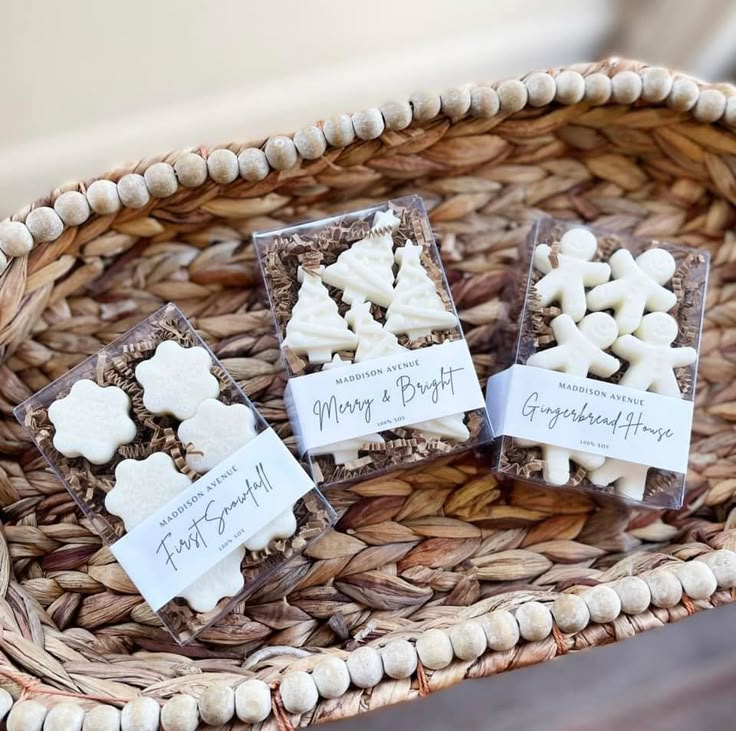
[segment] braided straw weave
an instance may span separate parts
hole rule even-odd
[[[64,187],[0,225],[4,272],[0,281],[0,497],[4,526],[0,548],[0,707],[10,729],[31,728],[66,729],[163,728],[194,729],[199,721],[242,727],[256,713],[250,678],[266,682],[267,729],[284,729],[347,716],[424,694],[454,683],[550,659],[560,654],[620,639],[736,598],[736,434],[736,238],[732,232],[736,194],[736,89],[706,85],[669,71],[617,60],[533,74],[520,80],[462,88],[323,122],[289,136],[213,150],[196,149],[142,162],[92,183]],[[329,491],[341,522],[265,589],[185,649],[172,642],[12,417],[12,407],[170,299],[178,303],[281,436],[290,435],[282,398],[285,380],[249,234],[256,230],[362,207],[412,192],[425,197],[479,374],[484,381],[496,364],[488,343],[505,310],[498,297],[532,221],[543,211],[605,228],[700,246],[711,252],[712,264],[686,502],[681,512],[635,512],[585,497],[494,480],[484,459],[469,454]]]

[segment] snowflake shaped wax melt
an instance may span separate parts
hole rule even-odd
[[[178,436],[183,445],[187,447],[186,461],[189,467],[200,474],[207,472],[239,449],[256,435],[253,411],[243,404],[226,405],[215,399],[205,399],[199,406],[194,416],[183,421],[178,428]]]
[[[212,359],[206,350],[199,346],[184,348],[171,339],[159,343],[154,356],[138,364],[135,370],[136,379],[144,389],[143,400],[144,406],[153,414],[170,414],[181,420],[192,417],[203,400],[210,398],[216,398],[219,394],[219,382],[211,372]]]
[[[190,478],[179,472],[170,456],[161,452],[157,452],[142,460],[127,459],[119,463],[115,470],[115,486],[105,497],[105,506],[108,512],[121,518],[128,533],[159,508],[191,484]]]
[[[130,398],[123,390],[115,386],[101,387],[86,378],[75,382],[68,395],[52,403],[48,410],[48,416],[55,428],[53,440],[54,447],[67,458],[82,457],[99,466],[111,460],[119,446],[130,443],[136,437],[136,425],[129,416]]]
[[[541,449],[543,460],[543,476],[545,481],[553,485],[565,485],[570,479],[570,462],[575,463],[587,471],[595,470],[601,467],[605,461],[605,457],[576,450],[572,450],[557,446],[524,439],[515,438],[514,440],[521,448],[536,447]]]
[[[116,484],[105,498],[105,507],[111,513],[120,517],[128,533],[191,484],[189,477],[178,472],[171,457],[167,454],[158,452],[143,460],[125,460],[118,465],[115,472]],[[240,566],[244,553],[242,545],[228,555],[179,594],[195,612],[207,612],[212,610],[223,597],[235,596],[242,588],[244,583]]]
[[[278,516],[249,538],[245,543],[245,547],[251,551],[259,551],[265,549],[272,540],[289,538],[296,532],[297,525],[292,506],[291,508]]]

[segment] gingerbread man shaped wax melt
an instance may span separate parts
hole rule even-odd
[[[670,347],[678,333],[677,321],[666,313],[657,312],[646,315],[642,318],[641,323],[633,335],[624,335],[615,342],[612,349],[616,354],[627,361],[629,365],[620,382],[622,386],[645,390],[676,398],[682,397],[674,369],[690,365],[696,361],[697,353],[693,347]]]
[[[586,316],[578,326],[569,315],[563,314],[552,320],[551,326],[557,345],[534,353],[527,359],[527,365],[561,372],[577,376],[586,377],[589,373],[604,378],[609,377],[618,370],[620,364],[617,359],[604,351],[611,346],[616,339],[618,329],[613,318],[605,313],[594,313]]]
[[[534,255],[534,267],[545,275],[534,285],[543,308],[555,302],[559,303],[563,313],[569,315],[576,323],[586,315],[586,287],[603,284],[610,279],[611,269],[607,263],[591,261],[596,254],[598,246],[596,238],[591,232],[583,228],[574,228],[567,231],[562,237],[559,244],[559,253],[554,257],[552,247],[546,244],[540,244],[536,247]]]
[[[628,250],[619,249],[609,259],[613,280],[593,288],[587,295],[587,306],[592,311],[614,309],[616,322],[621,335],[629,334],[636,330],[645,311],[654,312],[666,312],[673,308],[677,302],[677,296],[664,286],[671,280],[675,272],[676,264],[674,257],[666,250],[659,248],[652,248],[642,253],[635,259]]]

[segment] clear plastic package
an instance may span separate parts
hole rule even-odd
[[[709,262],[706,252],[682,246],[596,230],[581,225],[544,218],[535,224],[522,259],[531,260],[523,298],[515,355],[510,368],[490,378],[487,391],[488,407],[497,437],[495,467],[498,472],[546,486],[564,487],[617,497],[634,505],[672,509],[682,505],[692,424],[698,354]]]
[[[317,484],[325,486],[372,476],[384,471],[472,448],[490,440],[491,435],[481,390],[422,201],[415,195],[332,217],[254,235],[289,379],[285,398],[296,440]]]
[[[173,637],[182,644],[191,640],[261,586],[275,570],[335,521],[335,514],[312,481],[174,304],[169,304],[18,406],[15,412],[55,472]]]

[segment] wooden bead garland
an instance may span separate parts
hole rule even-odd
[[[117,708],[106,705],[99,705],[86,712],[84,720],[83,731],[117,731],[120,727],[121,712]]]
[[[699,122],[710,123],[717,122],[725,112],[726,104],[726,97],[722,92],[716,89],[704,89],[700,93],[692,114]]]
[[[246,723],[259,723],[263,721],[270,715],[272,705],[270,689],[264,682],[258,679],[250,679],[238,686],[235,691],[235,709],[238,719]]]
[[[672,88],[673,80],[668,70],[661,67],[652,67],[645,70],[642,75],[642,99],[652,103],[659,103],[664,101],[668,96]]]
[[[68,191],[61,194],[54,203],[54,209],[66,226],[75,226],[80,225],[86,221],[90,214],[90,206],[86,197],[81,193],[77,191]]]
[[[435,628],[424,631],[420,634],[416,641],[416,649],[418,657],[424,667],[433,670],[441,669],[449,665],[453,659],[453,646],[447,633],[440,629]]]
[[[676,575],[682,586],[684,593],[692,599],[697,600],[703,600],[708,598],[717,590],[717,583],[716,578],[712,570],[704,562],[696,561],[689,561],[678,565],[676,571]]]
[[[320,696],[330,699],[339,697],[346,692],[350,684],[350,675],[347,667],[344,661],[336,656],[332,655],[328,655],[317,663],[312,672],[312,676]]]
[[[581,74],[575,71],[569,70],[564,70],[555,78],[556,90],[555,100],[563,104],[569,105],[577,103],[582,100],[585,94],[585,82]]]
[[[341,114],[326,121],[323,126],[323,132],[327,141],[331,146],[339,148],[344,147],[352,143],[355,138],[355,133],[350,115],[346,114]]]
[[[0,688],[0,721],[4,720],[13,705],[13,699],[11,695],[4,688]]]
[[[325,153],[327,143],[323,132],[319,127],[312,125],[301,130],[295,133],[293,140],[298,152],[304,159],[311,160],[319,158]]]
[[[704,562],[713,572],[719,587],[727,589],[736,587],[736,552],[728,550],[716,550],[699,557],[697,560]]]
[[[110,180],[100,179],[91,183],[87,190],[87,198],[90,208],[96,213],[102,215],[107,215],[116,213],[120,210],[121,204],[116,184]]]
[[[191,696],[187,694],[178,694],[166,701],[161,712],[161,724],[163,731],[196,731],[199,725],[199,719],[197,701]]]
[[[681,78],[674,81],[669,95],[667,101],[668,106],[677,111],[690,111],[695,105],[699,96],[699,89],[696,83],[689,79]]]
[[[238,155],[238,162],[240,174],[243,179],[250,182],[256,182],[264,179],[270,171],[269,164],[264,151],[257,148],[247,148]]]
[[[387,130],[400,130],[404,129],[410,125],[412,120],[412,110],[409,102],[397,102],[389,102],[381,106],[380,111],[384,119],[385,126]]]
[[[213,181],[221,185],[226,185],[236,180],[239,174],[239,166],[238,159],[234,152],[228,149],[218,149],[211,152],[207,159],[207,170],[210,177]]]
[[[440,95],[441,111],[452,120],[455,121],[466,115],[470,108],[471,102],[471,97],[470,90],[465,87],[447,89]]]
[[[550,103],[554,100],[557,89],[555,81],[549,73],[533,73],[524,81],[527,88],[528,102],[530,106],[537,107],[541,107]]]
[[[580,631],[586,627],[590,620],[590,613],[587,603],[579,596],[575,594],[563,594],[555,600],[550,609],[554,619],[560,630],[565,633],[571,634]]]
[[[381,656],[385,674],[394,679],[401,679],[406,678],[412,675],[416,669],[417,665],[417,655],[414,646],[406,640],[397,639],[389,642],[381,649]]]
[[[518,643],[520,635],[520,631],[518,623],[516,619],[512,613],[506,610],[496,610],[489,613],[483,618],[482,623],[483,628],[486,635],[488,645],[491,650],[498,651],[505,651],[510,649]]]
[[[200,155],[192,152],[188,152],[180,156],[176,161],[174,165],[174,170],[180,184],[185,187],[196,187],[204,183],[207,177],[207,167],[206,163]]]
[[[611,79],[612,87],[612,98],[615,103],[624,104],[631,104],[638,100],[642,91],[642,79],[638,74],[632,71],[627,70],[618,73]]]
[[[490,118],[494,116],[498,113],[500,106],[498,95],[495,89],[489,86],[474,87],[471,91],[471,114],[476,117],[485,118]]]
[[[46,242],[55,240],[60,236],[64,228],[63,222],[56,212],[52,208],[46,207],[40,207],[30,212],[27,217],[25,223],[34,240],[38,242]]]
[[[425,122],[435,118],[439,114],[441,106],[441,101],[439,96],[433,93],[421,92],[416,92],[410,98],[410,103],[412,107],[414,118],[420,122]]]
[[[151,198],[145,178],[141,175],[133,173],[122,176],[117,184],[118,194],[122,203],[127,207],[136,209],[141,208],[148,204]]]
[[[497,91],[500,103],[500,108],[503,113],[511,114],[522,110],[526,104],[528,96],[526,86],[519,80],[513,79],[502,82],[498,87]]]
[[[449,635],[454,653],[459,659],[467,661],[474,660],[481,656],[485,651],[487,647],[487,643],[486,636],[481,625],[477,622],[472,621],[468,621],[453,625],[450,629]]]
[[[145,696],[139,696],[126,704],[123,709],[121,715],[121,731],[157,731],[159,726],[160,710],[159,704],[152,698]]]
[[[736,126],[736,95],[732,95],[734,96],[729,96],[726,102],[726,107],[724,113],[724,119],[725,123],[731,126]]]
[[[284,170],[295,166],[298,159],[297,151],[293,141],[289,137],[283,136],[277,136],[269,139],[266,144],[265,149],[265,155],[270,166],[277,170]]]
[[[214,726],[220,726],[229,722],[233,717],[235,713],[235,693],[231,687],[222,683],[216,683],[207,687],[200,696],[198,702],[199,715],[203,723]]]
[[[644,577],[651,593],[651,602],[655,607],[668,608],[672,607],[679,603],[682,597],[682,587],[678,579],[669,571],[663,569],[659,569]]]
[[[515,616],[518,623],[521,636],[528,641],[540,641],[545,639],[552,631],[553,620],[549,609],[544,605],[539,602],[532,601],[521,605],[517,608]]]
[[[648,608],[651,602],[651,593],[649,587],[645,581],[636,576],[629,576],[620,580],[613,585],[613,589],[618,595],[621,603],[622,611],[628,614],[633,615],[643,612]]]
[[[349,656],[346,663],[353,684],[359,688],[371,688],[378,684],[382,679],[384,671],[381,655],[378,651],[371,647],[367,646],[356,648]]]
[[[149,191],[152,196],[159,198],[164,198],[172,195],[178,190],[178,182],[173,167],[167,163],[159,162],[150,166],[144,173],[144,178]]]
[[[22,256],[30,252],[33,246],[33,238],[30,231],[25,224],[17,221],[4,221],[0,223],[0,249],[6,256],[17,257]]]
[[[360,139],[368,141],[380,137],[384,130],[384,123],[383,118],[380,112],[377,108],[371,108],[352,115],[352,121],[356,136]]]
[[[41,703],[34,700],[23,700],[16,703],[11,710],[8,717],[6,725],[7,731],[41,731],[43,726],[44,720],[47,714],[47,708]]]
[[[69,702],[63,702],[52,707],[46,716],[43,727],[44,731],[81,731],[85,715],[84,711],[78,704]]]
[[[317,688],[310,674],[303,671],[293,671],[285,674],[281,681],[280,689],[281,699],[286,710],[291,713],[298,714],[306,713],[315,706],[319,698]]]
[[[610,586],[600,585],[587,590],[583,596],[584,601],[588,607],[591,621],[601,624],[611,622],[617,618],[621,611],[621,602],[618,595]]]
[[[585,98],[587,102],[593,105],[602,105],[607,103],[610,99],[612,92],[612,86],[611,79],[603,73],[598,72],[585,77]]]

